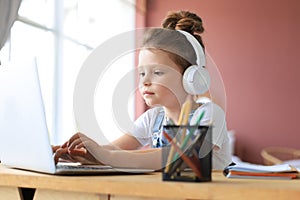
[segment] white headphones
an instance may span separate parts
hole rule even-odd
[[[176,30],[178,31],[184,35],[190,43],[192,45],[197,57],[197,62],[196,60],[197,65],[192,65],[188,67],[185,71],[183,75],[183,86],[186,92],[192,95],[203,94],[207,91],[208,91],[210,84],[210,77],[209,72],[205,69],[206,61],[204,52],[202,47],[195,37],[189,33],[185,31],[180,30]]]

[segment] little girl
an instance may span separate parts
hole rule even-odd
[[[205,69],[205,63],[204,46],[200,34],[204,31],[201,18],[195,14],[187,11],[171,12],[163,22],[163,28],[158,28],[150,29],[145,32],[142,46],[139,55],[138,71],[139,73],[139,88],[142,96],[146,103],[150,108],[135,121],[132,133],[127,133],[111,143],[110,145],[100,145],[82,133],[77,133],[61,146],[54,149],[56,162],[61,157],[80,162],[92,164],[101,163],[114,167],[137,168],[147,168],[157,170],[161,168],[161,147],[168,144],[162,136],[161,131],[163,125],[169,121],[178,122],[183,104],[191,95],[198,95],[209,96],[209,77],[208,73]],[[223,110],[217,105],[211,102],[201,104],[194,104],[191,115],[191,120],[198,117],[204,110],[205,114],[199,125],[207,125],[213,121],[213,136],[212,140],[213,146],[213,169],[224,169],[227,165],[231,163],[231,156],[229,152],[229,142],[224,114]],[[149,145],[152,148],[141,148]]]

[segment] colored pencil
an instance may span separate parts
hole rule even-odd
[[[192,107],[192,96],[190,95],[188,95],[186,100],[182,106],[178,122],[177,121],[177,125],[187,125],[189,117],[190,112]],[[175,153],[174,148],[172,145],[171,147],[166,164],[165,170],[163,171],[167,173],[170,167],[174,153]],[[183,141],[183,139],[185,136],[185,134],[186,130],[184,129],[181,137],[181,141]],[[174,138],[174,143],[177,143],[176,138]]]
[[[181,145],[181,149],[184,153],[184,150],[188,142],[194,133],[195,129],[193,131],[192,129],[188,135],[187,134],[183,141]],[[199,116],[196,122],[196,125],[198,125],[202,119],[205,113],[204,109],[201,114]],[[178,153],[176,153],[173,159],[173,162],[178,159],[179,156]]]
[[[164,135],[174,148],[177,153],[181,155],[181,157],[186,164],[191,168],[199,179],[203,178],[201,173],[197,167],[189,157],[184,154],[178,146],[167,133],[163,131],[163,133]]]

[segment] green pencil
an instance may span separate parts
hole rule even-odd
[[[192,130],[184,139],[181,146],[181,149],[184,153],[184,150],[188,142],[194,133],[195,130]],[[198,125],[202,119],[205,113],[205,111],[203,110],[196,122],[196,125]],[[173,162],[178,159],[179,155],[177,152],[174,156],[173,161]]]

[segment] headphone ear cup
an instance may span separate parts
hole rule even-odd
[[[186,69],[183,75],[183,86],[186,92],[192,95],[204,94],[209,89],[210,85],[210,77],[209,73],[204,67],[200,67],[196,65],[192,65]]]

